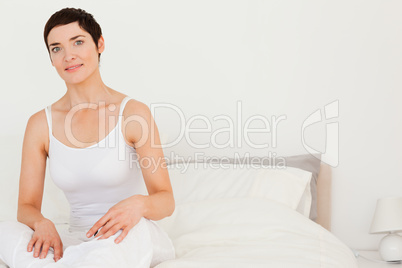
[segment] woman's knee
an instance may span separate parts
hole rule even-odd
[[[19,256],[19,252],[26,252],[26,248],[30,239],[31,239],[33,231],[31,228],[26,225],[16,221],[2,221],[0,224],[0,253],[1,259],[11,267],[16,267],[16,261],[20,261],[14,256]]]

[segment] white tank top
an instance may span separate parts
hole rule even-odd
[[[52,126],[51,105],[45,108],[49,131],[49,169],[50,175],[55,184],[63,191],[70,205],[70,231],[86,231],[110,209],[114,205],[120,201],[136,194],[148,195],[137,157],[136,150],[125,142],[122,132],[123,111],[126,104],[130,97],[126,96],[121,103],[117,125],[105,138],[96,144],[85,148],[75,148],[67,146],[54,137],[52,131]]]

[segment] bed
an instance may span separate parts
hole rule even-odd
[[[176,251],[176,259],[160,263],[156,268],[185,267],[341,267],[348,268],[357,267],[357,262],[351,250],[341,241],[331,233],[331,167],[320,161],[319,155],[307,155],[283,157],[281,163],[272,164],[268,158],[217,158],[202,162],[191,162],[177,161],[168,163],[169,172],[175,195],[176,205],[175,212],[169,217],[157,222],[168,234],[172,240]]]
[[[156,222],[171,237],[177,258],[157,264],[155,268],[187,267],[301,267],[335,267],[350,268],[357,267],[357,262],[351,250],[341,241],[331,233],[331,167],[320,161],[320,155],[305,155],[270,158],[258,157],[236,158],[213,158],[203,161],[167,161],[168,167],[176,202],[175,212],[169,217]],[[65,229],[68,210],[47,210],[59,230]],[[57,198],[57,193],[52,190],[47,193],[54,194]],[[64,211],[62,216],[58,215],[59,211]],[[0,260],[0,267],[5,267]]]

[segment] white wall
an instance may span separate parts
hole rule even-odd
[[[276,149],[271,146],[273,137],[270,133],[249,135],[255,143],[270,143],[270,148],[254,149],[244,146],[219,150],[215,148],[189,151],[185,143],[165,150],[166,155],[172,151],[182,155],[193,156],[195,151],[201,151],[208,155],[232,155],[237,151],[242,154],[265,155],[273,151],[280,155],[307,154],[302,142],[302,125],[309,115],[335,101],[339,101],[339,117],[310,126],[305,132],[307,144],[323,153],[325,149],[326,122],[339,122],[339,163],[333,170],[333,233],[352,248],[375,249],[382,236],[368,233],[377,198],[393,195],[402,195],[402,170],[399,165],[402,158],[401,82],[402,64],[402,22],[400,1],[237,1],[101,1],[44,1],[39,5],[27,0],[16,2],[2,0],[0,4],[1,56],[0,75],[2,97],[0,119],[3,124],[0,135],[0,157],[2,161],[0,172],[0,219],[15,218],[22,141],[26,124],[29,116],[55,101],[65,93],[65,85],[51,65],[43,39],[43,28],[48,18],[55,12],[64,7],[80,7],[93,14],[102,27],[107,47],[101,58],[101,71],[104,82],[109,86],[149,105],[162,102],[176,105],[188,118],[195,115],[204,115],[210,118],[221,114],[235,119],[237,101],[241,100],[243,124],[246,119],[257,114],[264,116],[271,122],[271,116],[287,116],[278,124]],[[178,133],[178,116],[173,110],[159,109],[155,114],[163,142],[172,141]],[[199,134],[193,141],[208,142],[212,134]],[[228,126],[221,121],[213,123],[213,130]],[[223,143],[229,137],[221,133],[219,142]],[[46,204],[44,209],[55,210],[52,204]],[[263,127],[262,122],[256,122],[252,127]],[[53,187],[48,178],[46,187]],[[205,127],[199,120],[199,127]]]

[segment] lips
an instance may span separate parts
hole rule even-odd
[[[67,71],[77,69],[77,67],[79,67],[83,65],[84,64],[80,64],[76,65],[70,66],[65,69]]]

